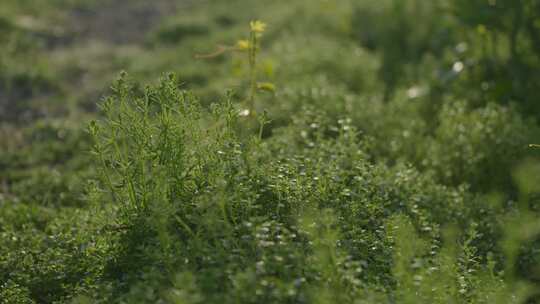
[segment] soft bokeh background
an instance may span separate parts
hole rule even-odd
[[[95,0],[16,1],[4,0],[0,5],[0,108],[3,184],[5,195],[13,195],[19,178],[26,176],[21,169],[58,168],[84,153],[79,146],[84,144],[84,122],[96,115],[97,104],[122,69],[142,83],[151,83],[166,72],[177,72],[186,89],[194,89],[207,105],[228,89],[244,92],[246,73],[242,55],[228,54],[205,60],[195,59],[196,55],[212,53],[221,45],[234,45],[238,39],[245,38],[248,20],[259,18],[270,24],[264,40],[260,71],[264,79],[275,83],[278,89],[275,96],[265,96],[264,106],[273,114],[274,127],[287,124],[293,115],[308,105],[323,109],[336,119],[346,115],[361,130],[373,138],[373,156],[392,163],[401,160],[412,162],[419,168],[434,172],[440,181],[453,185],[467,183],[481,191],[511,184],[508,173],[515,160],[538,155],[525,147],[537,139],[539,108],[536,95],[539,87],[540,20],[537,1],[474,1],[442,0],[426,2],[413,0],[355,1],[245,1],[191,0],[121,1]]]

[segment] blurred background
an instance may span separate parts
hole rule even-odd
[[[246,36],[248,20],[260,19],[268,23],[259,70],[263,77],[277,85],[276,94],[265,96],[262,102],[272,115],[274,128],[288,124],[294,115],[308,106],[313,106],[336,118],[346,115],[358,129],[371,138],[374,159],[392,163],[404,161],[435,174],[440,182],[452,185],[466,183],[480,191],[500,190],[511,193],[510,170],[517,160],[537,155],[524,147],[537,140],[540,103],[536,100],[540,82],[540,0],[407,0],[353,1],[297,0],[291,1],[143,0],[3,0],[0,4],[0,177],[4,195],[19,197],[42,192],[43,185],[34,186],[30,181],[37,176],[55,174],[47,183],[57,181],[60,188],[66,187],[61,180],[72,171],[85,171],[86,145],[85,121],[96,116],[97,104],[122,69],[142,83],[155,82],[164,72],[176,72],[186,88],[194,90],[207,105],[228,89],[244,92],[246,68],[241,54],[227,54],[204,60],[195,59],[196,55],[211,53],[221,45],[232,45]],[[59,189],[45,192],[57,197]]]

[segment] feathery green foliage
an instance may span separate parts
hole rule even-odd
[[[536,0],[504,1],[419,0],[345,1],[304,0],[292,1],[154,1],[53,1],[39,5],[25,1],[5,0],[0,6],[0,75],[0,129],[0,303],[532,303],[540,301],[539,151],[527,146],[539,141],[538,107],[534,93],[538,88],[538,4]],[[126,24],[146,30],[116,32]],[[106,95],[96,107],[96,96]]]

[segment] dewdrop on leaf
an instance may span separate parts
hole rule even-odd
[[[250,115],[250,110],[248,109],[243,109],[245,110],[241,110],[238,115],[242,117],[246,117]]]

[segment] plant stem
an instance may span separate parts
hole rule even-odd
[[[255,99],[256,89],[256,67],[257,37],[256,33],[252,31],[250,34],[250,42],[249,57],[250,79],[250,92],[248,102],[248,109],[251,116],[254,112]]]

